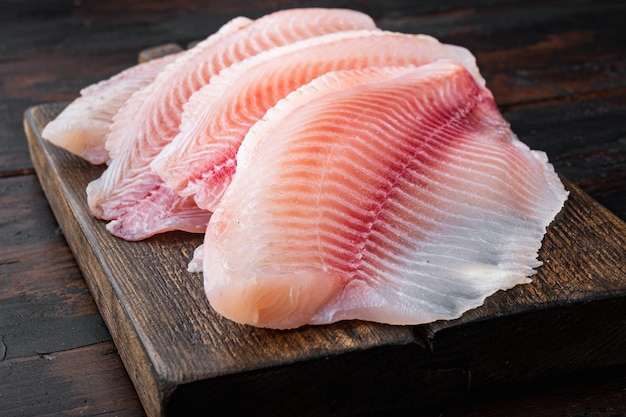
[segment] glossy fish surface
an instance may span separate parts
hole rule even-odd
[[[70,103],[55,119],[48,123],[42,132],[43,138],[66,150],[79,156],[93,164],[103,164],[109,160],[109,153],[106,148],[105,144],[114,116],[132,95],[153,81],[160,71],[177,58],[180,53],[175,53],[136,65],[120,72],[107,79],[91,85],[82,89],[79,97]]]
[[[230,67],[193,95],[185,106],[180,132],[163,150],[151,164],[152,169],[165,181],[168,186],[183,196],[193,196],[199,207],[213,211],[227,187],[236,169],[236,153],[241,142],[251,126],[264,115],[266,111],[292,91],[327,72],[336,70],[398,65],[421,65],[445,58],[453,59],[467,67],[480,83],[484,84],[473,55],[465,49],[454,45],[443,44],[430,36],[406,34],[376,30],[357,31],[336,33],[305,40],[264,52]]]
[[[292,9],[279,11],[262,17],[254,21],[242,17],[234,19],[179,58],[158,75],[152,83],[133,96],[116,115],[106,144],[111,158],[110,164],[101,177],[90,183],[87,190],[89,208],[94,216],[111,221],[106,227],[111,233],[128,240],[139,240],[167,230],[180,230],[202,233],[211,214],[196,205],[192,198],[180,197],[162,182],[159,176],[152,172],[149,165],[154,158],[172,139],[178,132],[184,105],[195,91],[210,82],[213,76],[233,64],[267,49],[324,33],[376,27],[370,17],[359,12],[340,9]]]
[[[215,310],[229,319],[254,326],[284,329],[351,319],[409,325],[459,317],[463,312],[481,305],[489,295],[530,281],[540,263],[536,257],[547,228],[562,207],[568,195],[544,153],[532,150],[518,140],[498,110],[492,96],[465,67],[446,59],[415,68],[376,68],[330,72],[286,96],[249,130],[237,153],[237,171],[207,226],[203,250],[203,270],[206,296]]]

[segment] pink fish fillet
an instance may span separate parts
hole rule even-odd
[[[332,34],[303,41],[265,52],[231,67],[224,71],[209,84],[194,94],[186,105],[179,135],[152,161],[151,168],[164,180],[168,186],[183,196],[194,196],[197,205],[213,212],[236,169],[235,154],[248,129],[271,107],[279,100],[298,87],[331,70],[410,64],[417,66],[443,58],[455,59],[468,68],[480,83],[485,84],[477,68],[474,56],[466,49],[458,46],[442,44],[431,36],[406,34],[381,31],[357,31]]]
[[[107,79],[91,85],[80,91],[80,96],[73,101],[53,120],[47,124],[42,133],[43,138],[94,164],[101,164],[107,162],[109,155],[104,143],[115,113],[121,108],[131,95],[151,82],[164,67],[175,60],[182,53],[175,53],[133,66]]]
[[[246,136],[237,155],[237,171],[208,225],[203,248],[203,270],[206,294],[215,311],[236,322],[270,328],[292,328],[308,324],[324,324],[350,318],[395,324],[416,324],[459,317],[463,312],[482,304],[487,296],[528,281],[540,264],[536,257],[547,227],[562,207],[568,195],[543,152],[532,151],[515,136],[499,112],[489,91],[481,87],[466,69],[450,61],[444,60],[413,69],[369,69],[381,73],[368,80],[353,80],[364,69],[330,72],[282,99]]]
[[[180,197],[166,186],[159,177],[150,170],[149,163],[178,132],[184,104],[194,91],[210,82],[211,78],[230,65],[265,50],[305,38],[336,31],[374,28],[375,24],[369,16],[355,11],[336,9],[290,9],[266,15],[251,23],[245,18],[236,19],[186,53],[169,66],[149,85],[131,98],[116,115],[107,144],[111,157],[110,165],[100,178],[90,183],[87,189],[89,207],[96,217],[113,221],[106,226],[112,234],[128,240],[139,240],[164,231],[175,229],[203,233],[210,214],[197,207],[192,198]]]

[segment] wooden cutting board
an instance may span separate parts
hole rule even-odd
[[[173,232],[138,242],[125,242],[106,233],[105,223],[92,217],[87,209],[85,187],[102,173],[104,166],[94,166],[42,140],[41,130],[68,103],[52,103],[27,109],[24,122],[33,163],[45,194],[84,275],[149,417],[204,414],[224,408],[233,414],[350,416],[430,406],[504,383],[526,381],[569,372],[626,363],[626,241],[626,224],[564,179],[571,196],[547,232],[539,256],[544,263],[532,283],[494,294],[480,307],[455,320],[419,326],[394,326],[354,321],[282,331],[260,329],[233,323],[215,313],[204,297],[201,275],[187,272],[186,267],[203,236]]]

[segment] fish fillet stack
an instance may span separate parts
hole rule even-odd
[[[347,9],[285,9],[254,20],[238,17],[192,49],[139,65],[88,88],[42,131],[46,139],[94,163],[108,163],[103,175],[87,186],[89,208],[94,216],[108,221],[107,230],[125,240],[141,240],[173,229],[206,234],[192,264],[202,271],[207,299],[216,312],[239,323],[281,329],[353,319],[408,325],[457,318],[495,292],[528,282],[541,264],[537,257],[546,229],[563,206],[568,195],[544,152],[532,150],[517,138],[499,112],[471,53],[462,47],[444,44],[429,36],[380,31],[369,16]]]

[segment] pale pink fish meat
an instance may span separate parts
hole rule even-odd
[[[131,98],[116,115],[106,144],[111,156],[111,163],[101,177],[90,183],[87,189],[89,207],[96,217],[112,220],[106,227],[113,234],[128,240],[139,240],[167,230],[183,230],[191,232],[203,232],[210,215],[206,210],[198,208],[191,197],[180,197],[163,183],[159,176],[150,171],[149,163],[178,132],[183,106],[193,92],[210,82],[211,78],[234,63],[268,49],[306,38],[337,31],[376,28],[370,16],[355,11],[338,9],[289,9],[266,15],[251,23],[248,19],[240,18],[234,20],[186,53],[160,73],[153,82]]]
[[[532,150],[517,138],[499,112],[490,92],[481,86],[463,66],[444,60],[412,69],[377,69],[330,72],[288,95],[251,128],[238,151],[236,173],[208,225],[203,248],[203,270],[206,296],[216,312],[239,323],[280,329],[352,319],[407,325],[457,318],[464,312],[481,305],[492,293],[529,282],[541,263],[537,258],[543,237],[568,195],[544,152]],[[380,76],[354,84],[359,71],[380,71]]]
[[[83,88],[77,98],[68,104],[60,114],[46,125],[42,132],[42,137],[54,144],[94,164],[102,164],[108,161],[109,155],[104,142],[115,114],[133,94],[151,82],[164,67],[176,59],[180,53],[175,53],[149,61],[135,65],[120,72],[107,79]]]
[[[257,55],[225,70],[209,84],[196,92],[185,106],[179,135],[152,161],[151,167],[166,183],[169,187],[183,196],[193,196],[199,207],[213,211],[236,170],[236,152],[247,131],[271,107],[279,100],[298,87],[327,72],[333,70],[409,64],[420,65],[444,58],[454,59],[467,67],[480,83],[484,84],[473,55],[466,49],[458,46],[443,44],[429,36],[369,30],[331,34],[298,42]]]

